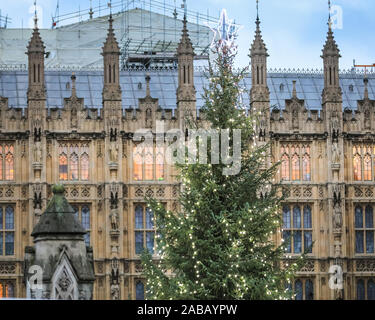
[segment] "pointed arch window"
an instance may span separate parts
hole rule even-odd
[[[291,160],[292,168],[292,181],[299,181],[300,179],[300,163],[299,150],[300,149],[296,148],[294,153],[294,148],[292,148],[292,162]]]
[[[59,146],[59,181],[88,181],[90,176],[89,173],[90,169],[89,146],[87,143],[61,143]]]
[[[301,145],[299,144],[282,144],[280,151],[282,163],[281,164],[281,180],[288,181],[311,181],[311,155],[310,145],[306,144]]]
[[[155,145],[149,146],[134,146],[133,151],[133,179],[136,181],[165,181],[165,163],[164,158],[165,152],[164,147],[160,147]]]
[[[5,180],[8,181],[14,180],[14,149],[13,145],[5,145],[4,149],[5,163]]]
[[[89,180],[89,157],[87,153],[84,153],[81,157],[81,179],[82,181],[86,181]]]

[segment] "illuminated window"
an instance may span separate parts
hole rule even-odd
[[[357,289],[357,300],[375,300],[375,279],[373,278],[365,278],[361,279],[357,279],[356,283]]]
[[[81,179],[82,181],[86,181],[89,180],[89,157],[87,153],[84,153],[81,157]]]
[[[0,144],[0,180],[4,180],[9,181],[14,180],[14,146],[11,144]]]
[[[289,181],[290,179],[290,161],[288,147],[282,147],[281,150],[282,157],[281,172],[281,176],[282,180]]]
[[[12,281],[0,280],[0,299],[4,299],[13,298],[15,297],[14,290],[14,284]]]
[[[136,205],[135,210],[135,254],[142,254],[143,250],[147,249],[150,253],[154,254],[155,242],[155,233],[154,216],[152,210],[144,205]]]
[[[292,179],[293,181],[297,181],[300,180],[300,159],[297,153],[292,156]]]
[[[142,148],[142,146],[134,146],[133,151],[133,177],[135,181],[162,181],[165,179],[164,152],[164,148],[152,146],[152,147],[147,146]]]
[[[85,181],[89,180],[89,148],[87,144],[71,144],[65,143],[59,145],[59,181],[76,181],[80,180]]]
[[[283,144],[281,148],[281,179],[285,181],[300,181],[302,176],[302,181],[311,181],[311,166],[310,147],[307,145],[302,145],[302,146],[291,144]]]
[[[308,253],[312,253],[312,216],[311,207],[308,205],[283,205],[283,238],[286,243],[286,252],[291,253],[300,254],[304,252]]]
[[[356,205],[354,215],[355,225],[355,252],[359,254],[374,254],[374,233],[375,229],[374,224],[374,218],[373,207],[370,205]]]
[[[14,256],[14,234],[15,230],[14,219],[14,207],[9,205],[0,206],[0,256]]]
[[[80,205],[74,204],[76,205],[72,205],[76,219],[81,222],[83,228],[85,229],[86,233],[84,237],[85,239],[86,246],[90,246],[90,241],[91,225],[90,206],[86,204],[82,205]]]
[[[153,173],[153,163],[154,165],[153,156],[153,148],[151,147],[146,147],[145,150],[145,161],[144,165],[145,169],[145,180],[147,181],[154,180]]]
[[[164,149],[159,147],[157,147],[156,150],[156,180],[161,181],[165,180],[164,179]]]
[[[373,167],[375,164],[375,146],[365,145],[353,145],[353,177],[354,181],[373,181],[374,173]]]
[[[78,180],[78,165],[79,161],[78,159],[78,155],[74,152],[70,157],[70,179],[71,181],[75,181]]]

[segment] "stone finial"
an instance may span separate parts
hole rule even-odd
[[[109,27],[107,36],[106,41],[104,44],[103,51],[102,55],[109,54],[116,54],[120,55],[120,49],[117,41],[115,35],[113,27],[113,21],[112,14],[110,14],[109,19]]]
[[[369,81],[367,77],[366,75],[363,81],[364,81],[364,99],[366,100],[370,99],[369,98],[368,83]]]
[[[178,46],[178,55],[194,55],[194,51],[193,46],[188,33],[187,24],[187,19],[185,14],[183,21],[183,27],[182,36],[180,42]]]
[[[40,53],[44,55],[45,51],[45,47],[40,35],[37,22],[38,20],[36,14],[35,15],[34,22],[34,26],[33,33],[27,48],[28,50],[27,54],[34,53]]]
[[[329,18],[329,24],[328,22],[329,28],[327,33],[327,37],[326,42],[322,51],[323,53],[322,58],[329,57],[329,56],[334,57],[341,57],[340,52],[340,51],[336,42],[334,36],[332,29],[331,18]]]
[[[71,97],[77,97],[76,86],[76,76],[74,72],[72,72],[71,80],[72,82],[72,88]]]
[[[297,98],[296,82],[296,81],[295,79],[293,82],[293,84],[292,97],[295,98]]]
[[[256,21],[256,26],[255,37],[251,47],[251,56],[258,55],[263,55],[268,56],[266,46],[263,40],[260,28],[260,20],[258,15]]]
[[[150,88],[150,82],[151,78],[149,73],[148,72],[145,78],[146,82],[146,97],[151,97]]]

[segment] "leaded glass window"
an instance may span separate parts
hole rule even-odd
[[[0,256],[14,256],[14,239],[15,227],[14,207],[10,205],[2,205],[0,208]]]
[[[290,144],[284,143],[281,147],[280,151],[282,163],[281,164],[281,180],[288,181],[311,181],[311,165],[310,146],[307,144]]]
[[[312,213],[310,205],[294,205],[283,205],[283,238],[286,243],[286,252],[291,253],[300,254],[304,252],[308,253],[312,253]]]
[[[144,283],[142,281],[138,280],[137,282],[136,280],[136,300],[143,300],[145,299],[144,294]]]
[[[76,218],[81,224],[84,229],[85,229],[86,233],[84,236],[86,246],[90,246],[90,241],[91,225],[91,221],[90,206],[86,204],[73,204],[72,207],[74,211],[74,215]]]
[[[13,144],[9,143],[0,143],[0,181],[10,181],[14,180],[14,166],[15,168],[14,161],[15,157]]]
[[[373,278],[360,278],[356,280],[356,296],[357,300],[375,300],[375,279]]]
[[[154,216],[152,210],[144,205],[135,205],[135,254],[141,254],[145,248],[146,249],[153,254],[155,249],[155,231]]]
[[[314,283],[312,279],[296,279],[294,283],[294,292],[295,300],[314,300]]]
[[[59,148],[59,181],[88,181],[89,179],[89,147],[87,143],[60,143]]]
[[[15,297],[14,288],[14,282],[12,281],[0,280],[0,299],[6,299],[13,298]]]
[[[133,147],[133,179],[136,181],[164,181],[165,177],[165,169],[164,152],[164,148],[153,145],[152,146],[144,145],[139,145]]]
[[[374,218],[373,205],[368,205],[363,204],[359,205],[356,205],[355,210],[354,216],[355,236],[355,252],[358,254],[374,254],[374,230],[375,232],[374,224]]]

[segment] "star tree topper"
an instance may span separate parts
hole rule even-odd
[[[228,18],[227,10],[223,9],[221,12],[220,18],[216,26],[212,26],[207,24],[214,34],[213,39],[211,43],[211,47],[215,47],[218,43],[220,47],[226,46],[231,47],[233,43],[237,37],[239,30],[243,27],[236,24]]]

